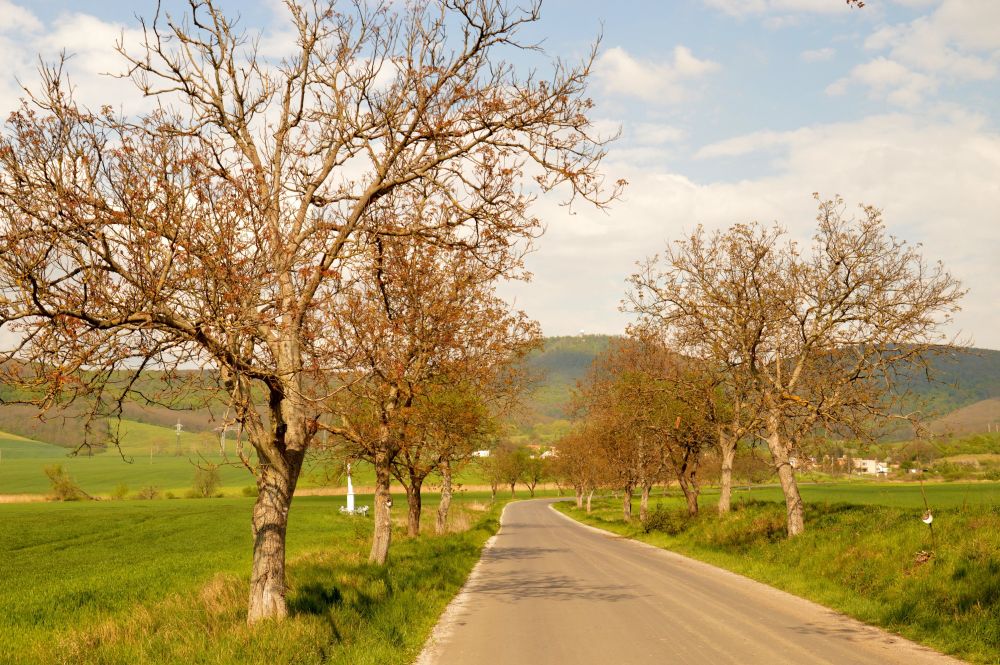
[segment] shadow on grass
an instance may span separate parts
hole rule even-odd
[[[334,550],[293,562],[288,571],[290,586],[288,600],[291,616],[306,619],[313,616],[326,626],[327,649],[376,644],[404,651],[422,643],[423,635],[410,624],[411,617],[435,618],[454,592],[463,584],[472,565],[479,556],[481,544],[487,535],[490,522],[484,521],[468,532],[394,540],[388,563],[382,566],[367,563],[364,559],[364,543],[351,556]]]

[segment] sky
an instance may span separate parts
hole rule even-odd
[[[527,262],[533,281],[501,285],[502,294],[541,323],[545,334],[621,333],[632,317],[618,310],[634,265],[700,225],[713,230],[752,220],[783,225],[795,239],[808,240],[815,227],[815,191],[827,199],[840,194],[853,211],[861,202],[879,207],[890,234],[917,245],[928,260],[941,261],[969,290],[949,334],[978,347],[1000,349],[1000,53],[1000,3],[996,0],[869,0],[863,9],[851,9],[841,0],[703,0],[649,1],[545,0],[539,21],[524,36],[541,42],[549,58],[583,59],[597,38],[601,45],[589,89],[597,127],[622,134],[610,148],[602,168],[612,181],[623,177],[630,186],[606,212],[582,206],[567,211],[558,196],[541,198],[534,209],[547,228]],[[81,102],[129,106],[137,96],[130,83],[98,74],[123,69],[112,47],[117,37],[135,41],[138,15],[152,16],[155,2],[34,0],[30,3],[0,0],[0,114],[15,107],[23,84],[32,85],[39,57],[50,61],[63,50],[72,55],[68,67]],[[277,0],[228,1],[222,4],[240,10],[244,24],[272,37],[288,29],[284,12]]]

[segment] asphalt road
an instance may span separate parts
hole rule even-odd
[[[746,664],[907,664],[956,663],[960,662],[767,586],[702,563],[579,524],[550,508],[551,499],[510,503],[502,519],[502,527],[463,590],[446,611],[418,663],[422,665],[582,665],[723,663]]]

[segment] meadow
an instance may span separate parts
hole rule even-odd
[[[249,499],[13,504],[0,506],[0,558],[0,662],[13,664],[86,663],[350,663],[409,663],[416,657],[442,610],[467,577],[486,539],[496,530],[499,505],[490,508],[480,497],[462,494],[453,510],[453,534],[407,538],[402,528],[396,530],[389,563],[383,568],[366,564],[372,520],[341,515],[337,510],[344,500],[331,497],[297,497],[290,518],[288,538],[289,620],[248,629],[245,622],[251,547]],[[425,516],[432,528],[434,499],[430,496]]]
[[[109,497],[123,484],[131,496],[146,488],[156,488],[161,495],[168,493],[180,497],[190,490],[198,465],[217,465],[221,478],[220,492],[229,496],[240,496],[243,489],[253,485],[253,478],[238,460],[233,439],[225,441],[226,455],[221,454],[218,435],[182,431],[179,438],[173,429],[124,419],[119,434],[120,448],[94,449],[94,455],[85,449],[74,455],[70,449],[0,432],[0,495],[48,494],[52,485],[43,470],[47,466],[59,463],[85,492],[93,496]],[[342,487],[346,484],[341,466],[320,454],[307,458],[299,484],[299,488]],[[370,487],[374,485],[374,472],[369,464],[356,463],[352,472],[355,487]],[[458,484],[481,485],[483,481],[475,466],[469,466],[455,477]],[[438,482],[432,476],[427,483]]]
[[[933,532],[920,520],[924,505],[919,486],[884,483],[851,483],[831,485],[803,485],[802,495],[807,504],[805,533],[791,540],[786,539],[784,506],[779,488],[758,488],[737,493],[731,515],[718,517],[711,494],[702,497],[702,515],[688,519],[678,495],[657,496],[650,502],[654,510],[644,526],[637,518],[628,524],[622,520],[620,501],[608,497],[596,502],[590,516],[570,503],[556,504],[560,510],[586,523],[711,563],[817,602],[942,651],[976,663],[1000,663],[1000,483],[926,484],[925,493],[934,513]]]

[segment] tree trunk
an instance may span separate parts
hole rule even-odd
[[[286,474],[271,464],[262,464],[257,479],[258,495],[252,512],[252,531],[254,539],[251,581],[247,621],[252,624],[267,618],[281,619],[287,616],[285,573],[285,549],[288,513],[302,458],[297,455],[286,461]]]
[[[422,500],[421,491],[423,479],[419,479],[411,477],[409,485],[406,489],[408,509],[408,536],[415,537],[419,535],[422,510]]]
[[[684,463],[678,476],[679,485],[685,497],[689,516],[693,517],[697,515],[699,511],[698,498],[700,490],[697,479],[698,459],[696,455],[693,459],[689,459]]]
[[[491,483],[491,503],[495,503],[498,486],[496,483]]]
[[[514,498],[515,496],[515,487],[516,483],[512,482],[510,485],[511,493],[511,497]]]
[[[530,484],[528,485],[529,489],[529,494],[531,498],[535,498],[535,484]]]
[[[381,565],[386,562],[390,545],[392,528],[391,517],[390,472],[391,464],[390,455],[385,450],[375,453],[374,460],[376,482],[374,504],[374,529],[373,540],[369,558],[369,562]]]
[[[594,492],[592,488],[588,493],[586,501],[586,509],[587,515],[591,513],[592,499]]]
[[[436,534],[443,534],[447,532],[447,525],[448,517],[452,496],[452,479],[450,462],[446,460],[442,466],[442,484],[440,501],[437,513],[436,522]]]
[[[698,515],[699,508],[698,501],[698,488],[687,483],[682,483],[682,489],[684,492],[689,516],[695,517],[694,516]]]
[[[583,506],[583,488],[579,486],[575,488],[575,497],[576,505],[577,509],[581,509]]]
[[[731,511],[732,483],[732,473],[736,450],[736,439],[720,427],[719,434],[719,443],[721,454],[721,467],[720,496],[718,506],[718,511],[721,516]]]
[[[770,416],[768,420],[768,434],[767,441],[786,501],[787,527],[788,536],[792,537],[804,532],[804,505],[795,480],[794,472],[789,460],[790,452],[786,443],[781,436],[778,426],[777,416]]]
[[[633,489],[631,485],[624,488],[622,502],[623,518],[625,522],[630,522],[632,515],[632,507]]]
[[[649,498],[652,487],[652,484],[644,484],[641,491],[640,512],[640,520],[644,523],[648,517],[648,512]]]

